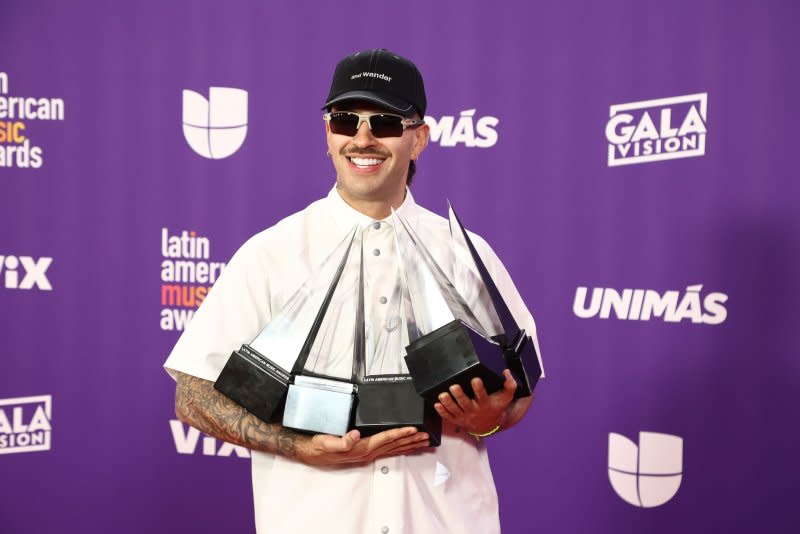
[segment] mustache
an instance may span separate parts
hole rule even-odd
[[[380,156],[385,158],[389,158],[390,154],[379,149],[375,147],[368,147],[353,149],[349,149],[349,151],[346,147],[340,150],[340,155],[345,157],[362,156]]]

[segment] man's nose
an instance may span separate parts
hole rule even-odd
[[[356,134],[353,138],[352,142],[358,146],[368,146],[372,145],[376,143],[375,138],[372,134],[368,124],[366,122],[362,122],[359,127]]]

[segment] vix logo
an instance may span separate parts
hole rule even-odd
[[[199,430],[190,426],[185,425],[178,420],[169,420],[170,426],[177,453],[181,454],[192,455],[197,453],[201,435]],[[229,457],[233,454],[240,458],[250,458],[250,451],[244,447],[225,442],[218,446],[218,441],[214,438],[210,436],[204,436],[202,440],[202,455],[209,456]]]
[[[683,439],[673,435],[650,432],[639,432],[639,446],[621,434],[609,433],[609,452],[608,469],[611,485],[621,498],[632,505],[646,508],[659,506],[669,501],[678,491],[682,478],[682,461]]]
[[[234,88],[210,87],[208,101],[202,94],[189,90],[183,90],[183,130],[185,138],[192,149],[202,156],[212,159],[222,159],[234,154],[241,146],[246,138],[248,109],[247,98],[247,91]]]
[[[610,118],[606,126],[605,132],[608,143],[608,166],[616,166],[698,156],[704,155],[707,130],[707,92],[689,95],[613,105],[610,108]]]
[[[35,260],[31,257],[27,256],[16,256],[10,255],[6,256],[0,255],[0,272],[2,272],[2,286],[8,289],[19,289],[28,290],[33,288],[34,286],[41,290],[52,290],[52,287],[47,277],[46,272],[54,258],[46,257],[42,257]],[[24,271],[24,275],[20,282],[20,274],[19,270],[20,265]]]

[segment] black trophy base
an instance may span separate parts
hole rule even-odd
[[[247,345],[243,345],[240,350],[234,351],[214,384],[214,388],[230,399],[240,405],[260,419],[269,423],[280,422],[288,388],[290,375],[270,360]]]
[[[433,408],[431,403],[427,402],[416,392],[413,382],[407,376],[393,379],[385,375],[374,380],[358,385],[358,401],[355,418],[355,427],[364,437],[390,429],[413,426],[420,431],[428,433],[430,437],[430,445],[435,447],[440,445],[442,424],[441,418]]]
[[[447,390],[451,386],[457,384],[461,386],[469,397],[474,397],[470,381],[474,378],[481,378],[489,395],[502,388],[504,381],[502,373],[507,365],[501,346],[491,342],[472,330],[458,319],[412,342],[407,348],[406,363],[418,394],[431,403],[436,402],[438,394]]]
[[[507,365],[517,383],[517,389],[514,396],[516,398],[527,397],[531,395],[541,375],[541,367],[539,363],[538,356],[532,338],[522,330],[515,341],[514,346],[505,349],[504,354]]]

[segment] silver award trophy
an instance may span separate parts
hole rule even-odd
[[[411,305],[397,234],[395,227],[395,244],[398,272],[395,285],[388,302],[380,306],[388,311],[384,321],[378,319],[364,320],[364,276],[359,287],[359,315],[362,319],[361,324],[369,325],[369,336],[364,331],[359,341],[360,345],[354,356],[363,361],[358,367],[359,374],[356,378],[358,386],[358,401],[355,418],[355,427],[364,435],[370,435],[390,429],[411,426],[429,434],[431,447],[441,444],[441,419],[430,404],[418,394],[404,361],[405,351],[409,339],[418,337],[416,322]],[[393,226],[398,224],[397,219],[392,219]]]
[[[444,273],[428,250],[407,222],[398,217],[411,244],[410,253],[418,260],[406,263],[409,271],[408,284],[412,302],[418,322],[419,337],[412,339],[407,349],[406,363],[411,374],[417,391],[430,402],[435,402],[438,394],[455,384],[460,385],[467,395],[474,397],[471,385],[472,378],[481,378],[488,393],[492,393],[502,388],[504,380],[502,373],[504,369],[510,367],[506,354],[511,344],[505,344],[506,338],[499,335],[493,335],[488,331],[498,321],[486,321],[487,313],[483,309],[483,322],[478,319],[463,297]],[[533,345],[524,334],[512,341],[517,344],[510,349],[522,353]],[[491,281],[492,286],[506,311],[507,307]],[[525,386],[521,385],[519,395],[525,394]],[[477,278],[472,282],[482,282]]]
[[[322,433],[343,436],[351,427],[355,402],[356,377],[363,372],[357,368],[362,359],[355,357],[354,352],[363,349],[363,312],[359,315],[359,300],[358,289],[361,281],[363,250],[361,234],[358,233],[342,263],[297,360],[292,369],[293,380],[288,389],[282,423],[284,427],[308,433]],[[361,349],[359,349],[359,330],[361,334]]]
[[[279,422],[283,416],[283,409],[291,376],[290,372],[300,356],[309,336],[324,313],[343,268],[356,235],[355,227],[311,275],[251,343],[242,345],[240,349],[233,352],[214,385],[220,392],[266,422]]]
[[[506,365],[517,382],[516,398],[530,396],[542,373],[534,339],[519,327],[486,267],[479,255],[469,235],[451,205],[448,202],[450,229],[456,261],[455,277],[460,277],[461,286],[467,291],[472,288],[478,292],[474,299],[473,310],[483,323],[489,326],[491,337],[501,347]]]

